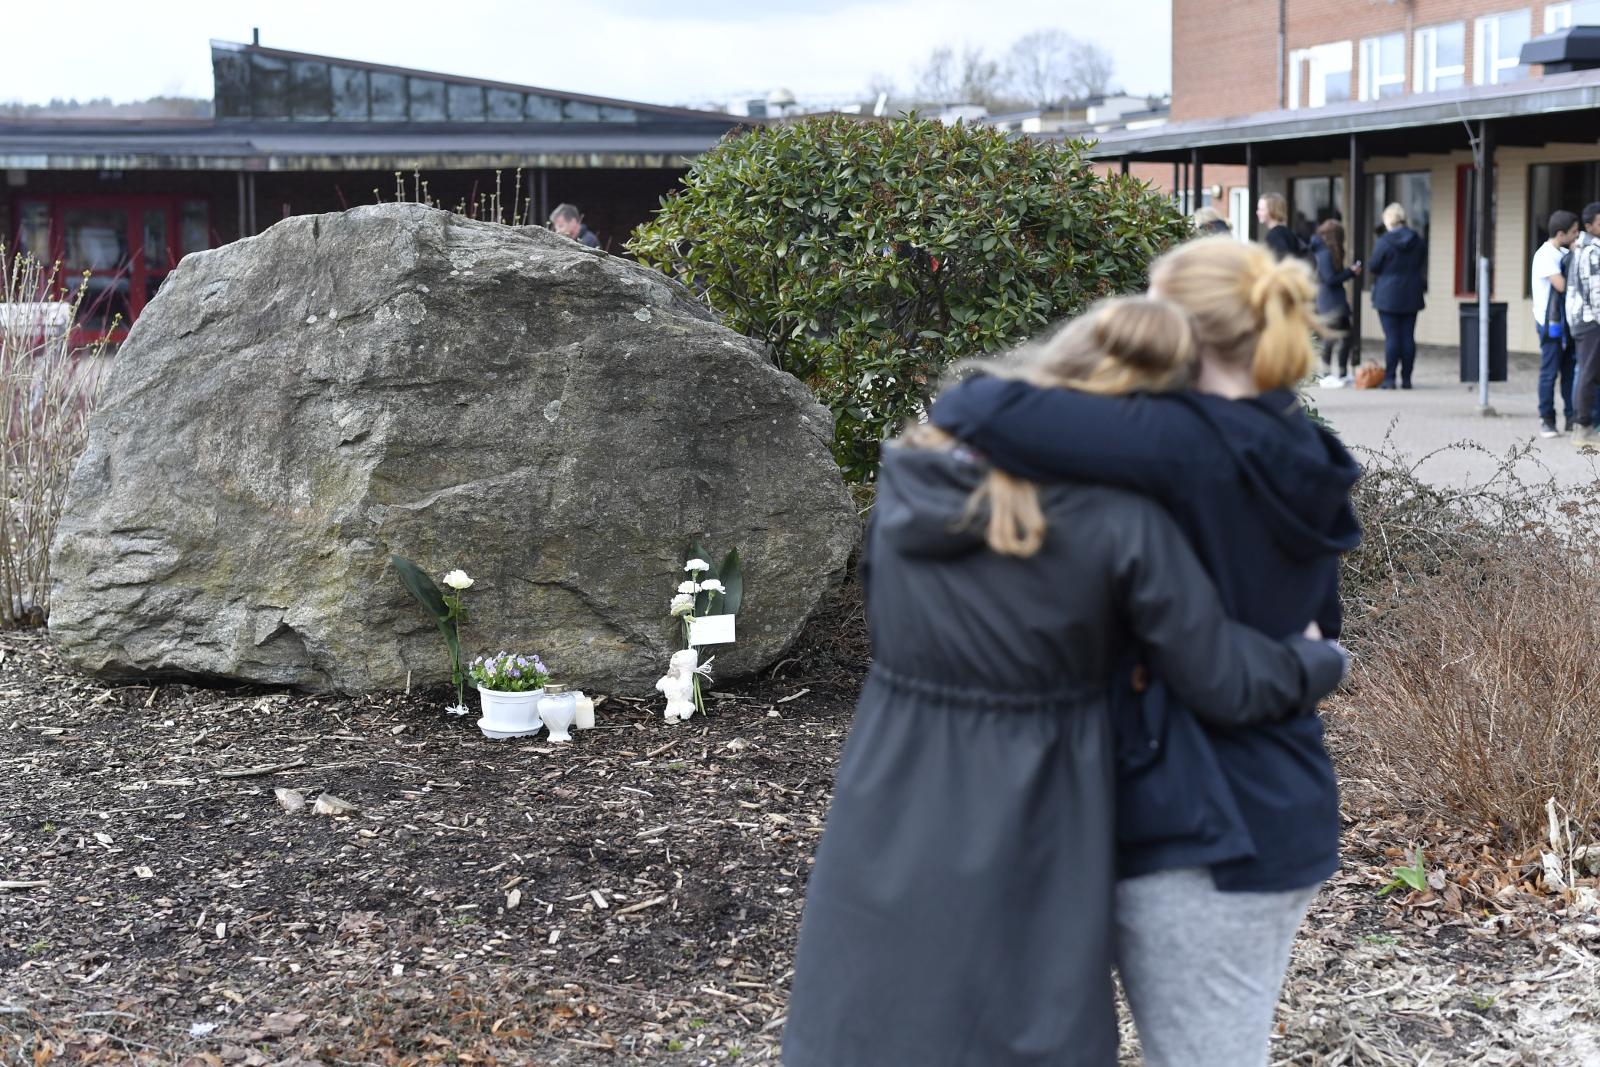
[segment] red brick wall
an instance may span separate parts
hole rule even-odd
[[[1173,121],[1234,116],[1278,109],[1277,54],[1278,0],[1232,0],[1221,4],[1208,0],[1172,0]],[[1406,33],[1408,93],[1411,89],[1414,29],[1450,22],[1465,22],[1466,78],[1471,81],[1474,59],[1473,18],[1522,8],[1519,0],[1286,0],[1286,53],[1299,49],[1348,40],[1355,49],[1350,99],[1358,98],[1359,42],[1364,37],[1396,32]],[[1544,0],[1528,0],[1534,37],[1543,33]],[[1290,80],[1285,67],[1284,89]]]

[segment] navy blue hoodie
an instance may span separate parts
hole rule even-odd
[[[1415,231],[1404,225],[1386,232],[1378,238],[1365,268],[1371,277],[1372,305],[1378,312],[1400,314],[1416,313],[1425,307],[1424,281],[1427,259],[1426,241]]]
[[[932,410],[933,423],[986,453],[995,465],[1032,480],[1083,480],[1139,491],[1162,501],[1182,528],[1213,579],[1229,615],[1278,639],[1299,632],[1313,618],[1329,638],[1341,632],[1337,556],[1358,544],[1359,530],[1348,496],[1360,469],[1335,436],[1312,423],[1292,392],[1274,391],[1240,401],[1196,393],[1104,397],[979,376],[945,391]],[[1141,823],[1119,831],[1119,866],[1124,877],[1197,864],[1210,865],[1218,888],[1231,891],[1277,891],[1317,884],[1337,868],[1340,825],[1337,785],[1316,715],[1233,731],[1201,729],[1185,711],[1168,734],[1166,749],[1141,771],[1140,806],[1118,815]],[[1202,820],[1182,808],[1199,806],[1195,789],[1223,798]],[[1231,806],[1246,835],[1246,848],[1237,848],[1240,828],[1216,824]]]

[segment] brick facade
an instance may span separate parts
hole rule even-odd
[[[1470,83],[1475,61],[1473,20],[1480,16],[1529,11],[1533,37],[1544,33],[1545,0],[1343,0],[1285,0],[1285,43],[1283,97],[1278,84],[1278,0],[1232,0],[1224,4],[1194,0],[1172,0],[1172,116],[1174,121],[1219,118],[1274,110],[1287,105],[1290,52],[1348,40],[1354,47],[1349,99],[1358,99],[1361,39],[1399,32],[1405,36],[1405,92],[1412,92],[1416,29],[1443,24],[1465,22],[1465,78]],[[1305,78],[1301,78],[1301,107],[1307,104]]]

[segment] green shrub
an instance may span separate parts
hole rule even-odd
[[[848,478],[867,482],[875,473],[879,441],[921,411],[950,361],[1011,346],[1102,296],[1141,289],[1150,259],[1190,231],[1169,200],[1134,179],[1100,174],[1084,159],[1084,145],[1014,140],[987,127],[949,126],[916,117],[878,123],[834,116],[762,128],[730,138],[699,159],[653,220],[637,229],[627,248],[642,261],[679,278],[722,315],[729,326],[769,345],[779,366],[805,381],[836,416],[835,453]]]

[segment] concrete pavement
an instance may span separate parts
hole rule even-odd
[[[1538,482],[1553,478],[1562,486],[1576,486],[1600,480],[1600,450],[1574,449],[1567,435],[1540,440],[1537,407],[1537,359],[1512,354],[1506,383],[1490,383],[1490,406],[1499,414],[1488,418],[1479,413],[1477,385],[1460,383],[1456,349],[1427,348],[1419,351],[1411,390],[1324,389],[1312,384],[1304,394],[1349,446],[1378,449],[1388,444],[1415,461],[1434,452],[1417,473],[1432,484],[1462,486],[1482,483],[1496,472],[1502,458],[1518,447],[1532,442],[1533,452],[1517,464],[1516,473],[1525,481]],[[1375,354],[1369,341],[1364,359],[1382,361],[1381,344]],[[1558,428],[1565,421],[1560,398],[1556,399]],[[1463,442],[1475,444],[1480,448],[1448,448]]]

